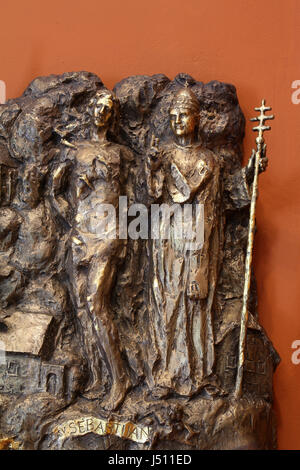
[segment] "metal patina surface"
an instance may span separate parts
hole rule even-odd
[[[276,430],[272,407],[272,379],[279,357],[259,322],[255,279],[251,265],[255,226],[255,208],[259,173],[265,171],[268,163],[263,135],[268,108],[263,103],[259,109],[257,146],[244,167],[242,148],[245,123],[234,85],[214,81],[204,84],[185,74],[178,74],[173,81],[161,74],[125,78],[109,92],[98,77],[86,71],[35,78],[21,97],[0,105],[0,448],[32,449],[276,449]]]

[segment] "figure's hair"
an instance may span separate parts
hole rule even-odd
[[[190,88],[186,87],[180,89],[172,100],[170,109],[174,108],[179,106],[184,107],[190,110],[195,114],[199,114],[200,110],[200,105],[199,101],[196,96]]]
[[[119,110],[120,104],[118,99],[115,94],[111,91],[106,89],[104,89],[96,92],[96,93],[91,99],[89,103],[88,110],[89,114],[92,115],[93,110],[95,106],[99,99],[106,97],[110,98],[113,104],[112,115],[110,122],[110,126],[113,128],[112,131],[114,130],[117,124],[118,119],[119,115]]]

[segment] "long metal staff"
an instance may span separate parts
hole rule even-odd
[[[255,214],[258,189],[258,184],[259,164],[264,147],[264,143],[263,132],[272,128],[264,125],[265,121],[269,119],[274,119],[274,115],[267,116],[263,113],[266,111],[271,110],[271,107],[265,107],[265,100],[262,100],[262,104],[261,107],[253,108],[257,111],[260,111],[260,116],[251,119],[251,121],[259,121],[259,125],[253,128],[254,131],[258,131],[258,136],[256,139],[257,148],[255,156],[255,166],[250,209],[250,216],[248,234],[247,252],[246,256],[243,301],[241,317],[238,363],[235,392],[235,397],[238,398],[242,395],[242,386],[244,366],[245,356],[245,350],[248,319],[248,305],[250,288],[252,256],[255,227]]]

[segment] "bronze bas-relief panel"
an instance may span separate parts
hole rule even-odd
[[[259,108],[257,145],[246,166],[242,166],[242,144],[245,123],[234,86],[216,81],[204,84],[183,73],[172,80],[163,75],[129,77],[118,83],[112,91],[107,90],[97,76],[84,71],[36,78],[20,97],[0,106],[0,436],[4,443],[16,442],[23,449],[268,449],[277,447],[272,407],[272,375],[280,359],[258,321],[256,286],[251,267],[258,175],[266,169],[267,159],[263,135],[268,108],[264,104]]]

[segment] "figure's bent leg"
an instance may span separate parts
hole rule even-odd
[[[73,304],[76,311],[76,318],[78,322],[78,326],[81,332],[83,342],[86,360],[90,368],[90,382],[89,386],[93,387],[95,383],[100,383],[104,391],[104,385],[102,375],[101,360],[97,351],[94,328],[89,315],[86,300],[86,296],[88,272],[88,267],[90,260],[87,255],[87,247],[80,237],[79,239],[77,234],[70,239],[70,257],[67,264],[70,284],[70,292]]]
[[[106,408],[115,409],[121,404],[125,397],[126,393],[131,386],[131,382],[128,376],[125,365],[120,352],[120,342],[118,332],[114,324],[113,318],[110,309],[110,295],[116,272],[116,260],[110,256],[106,255],[102,256],[98,251],[91,264],[88,277],[87,302],[91,315],[99,342],[99,348],[111,377],[112,385],[110,396]]]

